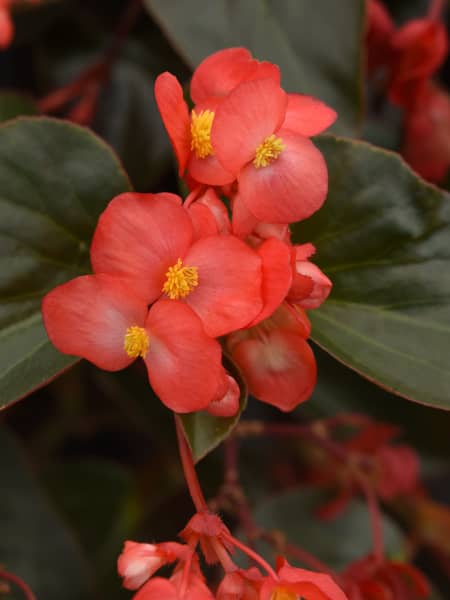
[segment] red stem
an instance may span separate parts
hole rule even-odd
[[[29,586],[19,577],[13,574],[3,570],[0,570],[0,580],[3,580],[12,583],[22,590],[27,600],[38,600],[34,594]]]
[[[139,14],[142,7],[142,0],[129,0],[119,20],[119,23],[112,40],[101,61],[90,66],[78,76],[76,80],[63,87],[52,92],[38,102],[39,110],[44,113],[50,113],[60,109],[72,100],[83,93],[85,87],[93,82],[96,82],[104,84],[107,80],[112,66],[117,59],[130,32]]]
[[[186,440],[179,415],[175,415],[175,421],[178,444],[180,456],[185,477],[191,498],[198,513],[199,512],[208,512],[208,507],[202,491],[200,485],[195,469],[191,450]]]
[[[376,563],[382,564],[384,560],[384,547],[382,523],[381,512],[378,498],[370,482],[368,482],[364,476],[359,476],[357,480],[366,498],[368,508],[370,516],[371,522],[373,541],[373,553]]]

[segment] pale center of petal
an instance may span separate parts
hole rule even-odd
[[[297,594],[295,592],[287,590],[283,588],[278,588],[273,591],[273,592],[270,600],[297,600],[298,598]]]
[[[147,352],[149,348],[149,337],[147,332],[144,328],[137,326],[131,326],[127,328],[124,338],[124,349],[130,358],[135,358],[140,357],[145,358]]]
[[[198,158],[205,158],[213,154],[213,150],[211,142],[211,132],[214,116],[214,112],[209,110],[202,111],[198,114],[193,110],[191,114],[191,150],[193,150]]]
[[[176,264],[170,267],[166,273],[166,281],[163,286],[162,291],[172,300],[186,297],[198,284],[198,271],[197,267],[182,266],[182,260],[179,258]]]
[[[257,147],[253,164],[257,168],[266,167],[279,157],[279,156],[285,148],[282,139],[273,134],[269,136]]]

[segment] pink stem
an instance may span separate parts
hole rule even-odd
[[[219,561],[223,568],[226,573],[232,572],[237,570],[238,568],[229,555],[226,549],[219,539],[215,538],[211,538],[210,541],[211,545],[214,550]]]
[[[29,586],[19,577],[13,574],[3,570],[0,570],[0,580],[8,581],[8,582],[12,583],[22,590],[27,600],[38,600],[34,594]]]
[[[224,538],[230,542],[233,545],[240,550],[267,571],[270,576],[277,581],[279,578],[277,574],[267,562],[257,553],[241,542],[231,534],[227,533],[228,534],[224,534]]]
[[[200,485],[195,469],[191,450],[186,440],[179,416],[175,414],[175,421],[178,444],[184,474],[191,498],[198,513],[199,512],[208,512],[208,507],[202,491]]]

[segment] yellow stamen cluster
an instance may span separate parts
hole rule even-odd
[[[145,358],[149,348],[149,336],[144,328],[137,326],[131,326],[127,328],[124,338],[124,349],[130,358],[135,358],[140,357]]]
[[[277,137],[273,134],[269,136],[257,147],[253,164],[257,168],[266,167],[279,157],[281,153],[285,148],[282,139]]]
[[[295,592],[282,588],[278,588],[273,591],[273,592],[270,600],[297,600],[298,598],[297,594]]]
[[[197,115],[193,109],[191,116],[191,150],[193,150],[198,158],[205,158],[213,154],[213,149],[211,143],[211,132],[214,116],[214,112],[207,110],[202,111]]]
[[[166,273],[166,281],[162,289],[162,290],[172,300],[186,297],[198,284],[198,271],[197,267],[182,267],[182,259],[178,259],[177,263],[168,269]]]

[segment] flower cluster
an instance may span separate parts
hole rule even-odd
[[[133,600],[158,600],[165,598],[173,600],[295,600],[302,598],[313,600],[347,600],[346,596],[330,576],[291,566],[283,557],[278,560],[276,570],[272,569],[259,555],[234,538],[216,515],[205,513],[197,513],[180,535],[185,540],[185,544],[170,542],[158,544],[146,544],[127,541],[118,560],[118,571],[123,580],[124,587],[131,590],[138,590]],[[199,557],[196,551],[198,544],[202,548],[204,559],[210,564],[221,563],[225,573],[214,594],[208,587],[199,565]],[[259,565],[247,569],[240,569],[233,561],[231,556],[236,549],[245,553]],[[176,562],[172,575],[168,578],[153,576],[161,567]],[[266,571],[265,576],[258,566]]]
[[[432,2],[428,17],[410,20],[398,29],[380,0],[368,0],[368,19],[367,44],[369,73],[375,81],[381,77],[386,84],[389,100],[405,110],[404,136],[402,154],[410,165],[420,174],[430,181],[439,182],[444,179],[450,167],[450,96],[433,81],[433,77],[444,63],[448,53],[448,35],[444,24],[434,7],[441,8],[441,2]]]
[[[335,112],[320,101],[298,94],[287,94],[281,87],[278,66],[256,60],[243,47],[220,51],[206,59],[193,74],[190,92],[195,105],[189,112],[180,84],[170,73],[161,74],[154,85],[158,106],[178,159],[180,175],[184,176],[191,191],[185,201],[170,193],[149,194],[125,193],[113,199],[99,218],[90,251],[93,274],[81,276],[52,290],[43,300],[44,325],[52,342],[60,351],[87,359],[99,367],[111,371],[122,369],[139,357],[144,360],[152,387],[165,405],[179,414],[204,409],[217,416],[232,416],[238,409],[240,391],[235,380],[222,368],[220,339],[242,371],[253,395],[287,412],[310,396],[316,380],[316,363],[307,341],[311,327],[304,311],[318,307],[331,291],[331,282],[310,259],[315,250],[313,244],[292,245],[288,224],[308,217],[321,207],[327,194],[328,177],[324,158],[309,138],[327,128],[336,118]]]
[[[308,481],[317,486],[335,490],[337,494],[317,510],[318,515],[325,519],[332,519],[344,510],[353,497],[359,493],[361,477],[367,482],[382,501],[389,502],[398,498],[407,497],[421,489],[419,458],[411,446],[404,444],[394,444],[393,440],[399,433],[398,428],[388,423],[367,420],[347,439],[339,441],[339,447],[345,459],[334,457],[325,451],[321,452],[313,445],[308,455],[310,461],[307,474]],[[334,431],[334,437],[339,433]]]

